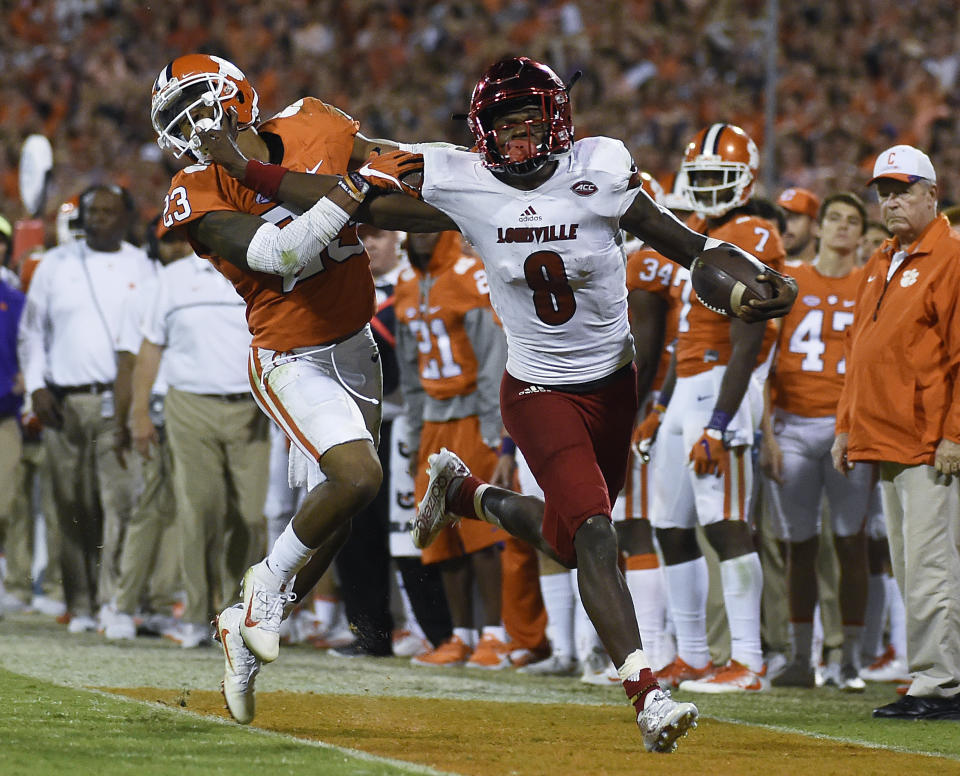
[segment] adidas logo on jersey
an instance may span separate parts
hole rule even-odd
[[[538,215],[532,206],[530,206],[522,213],[518,219],[519,222],[523,223],[539,221],[542,221],[542,217]]]
[[[542,393],[551,392],[551,390],[542,386],[536,385],[531,385],[518,392],[518,395],[530,395],[538,393]]]

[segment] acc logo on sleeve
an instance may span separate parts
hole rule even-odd
[[[587,180],[583,180],[576,183],[571,186],[571,191],[579,196],[585,197],[594,194],[598,191],[598,186],[592,182]]]

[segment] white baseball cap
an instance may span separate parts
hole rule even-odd
[[[930,158],[923,152],[911,145],[897,145],[887,149],[879,154],[874,165],[873,176],[867,184],[871,185],[881,178],[889,178],[911,183],[921,179],[936,183],[936,174]]]

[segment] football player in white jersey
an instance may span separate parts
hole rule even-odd
[[[659,689],[643,651],[630,594],[618,566],[617,538],[611,523],[611,505],[624,483],[631,426],[637,410],[636,373],[632,363],[634,349],[628,321],[625,264],[619,229],[627,229],[686,267],[709,244],[642,193],[640,175],[622,142],[601,136],[574,142],[568,90],[545,65],[523,57],[506,59],[490,67],[474,90],[468,119],[479,153],[425,146],[422,199],[447,214],[482,256],[489,280],[491,302],[502,321],[508,342],[508,360],[500,391],[503,422],[545,493],[543,501],[491,486],[472,476],[453,453],[441,450],[430,463],[431,484],[414,525],[414,542],[427,544],[443,524],[462,517],[480,519],[503,527],[569,567],[577,567],[581,598],[637,712],[647,749],[672,752],[678,738],[694,725],[698,712],[692,704],[676,703]],[[760,319],[790,307],[791,283],[777,276],[774,281],[778,301],[756,315]]]
[[[404,146],[386,156],[396,156],[397,187],[415,195],[413,172],[422,161],[421,203],[412,197],[380,196],[359,208],[354,216],[387,229],[417,231],[459,229],[475,247],[486,265],[492,304],[503,323],[508,342],[508,360],[501,388],[501,409],[506,428],[524,454],[545,495],[544,501],[491,486],[472,476],[456,455],[444,450],[431,459],[429,486],[413,528],[415,544],[426,547],[446,524],[464,517],[497,524],[568,566],[577,567],[581,599],[621,677],[648,750],[670,752],[699,715],[693,704],[675,702],[661,691],[643,652],[631,598],[618,565],[617,538],[610,519],[611,504],[624,483],[631,429],[638,407],[620,228],[636,235],[661,253],[686,267],[704,250],[722,244],[691,231],[642,192],[640,175],[622,142],[599,136],[574,142],[568,89],[550,68],[525,57],[513,57],[490,66],[474,89],[468,120],[479,151],[471,152],[440,144]],[[752,302],[740,316],[753,321],[785,315],[797,294],[793,280],[767,269],[763,275],[774,291],[769,300]],[[291,172],[285,175],[278,193],[285,202],[315,201],[326,185],[315,177]],[[206,152],[214,158],[238,153],[213,132],[199,131]],[[381,159],[374,176],[386,177],[389,160]],[[243,170],[243,159],[226,167]]]

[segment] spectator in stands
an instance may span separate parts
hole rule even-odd
[[[80,212],[84,238],[49,250],[36,269],[30,286],[19,341],[19,352],[26,390],[31,396],[33,408],[44,427],[44,439],[62,537],[62,565],[65,600],[72,617],[69,626],[71,632],[95,630],[97,608],[111,599],[115,591],[123,529],[130,515],[138,485],[135,471],[122,469],[112,450],[117,339],[123,311],[142,281],[154,271],[143,250],[123,241],[133,211],[132,199],[121,186],[101,184],[89,188],[80,196]]]
[[[955,538],[960,514],[960,412],[958,405],[956,365],[960,360],[960,236],[951,229],[946,217],[937,213],[937,174],[928,156],[914,146],[896,145],[878,154],[870,183],[876,186],[883,221],[894,235],[867,262],[856,300],[856,310],[869,312],[855,316],[848,342],[845,383],[839,406],[833,450],[834,467],[845,473],[862,462],[877,461],[894,573],[905,598],[908,665],[914,677],[906,696],[874,710],[875,717],[910,719],[960,719],[960,597],[960,555]]]

